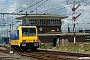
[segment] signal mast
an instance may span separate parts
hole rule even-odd
[[[80,1],[76,1],[74,0],[73,3],[69,3],[72,4],[73,4],[72,13],[72,19],[74,22],[73,30],[74,34],[74,39],[73,37],[74,45],[75,47],[76,45],[76,33],[75,22],[77,18],[82,14],[80,13],[76,16],[75,17],[75,12],[78,8],[78,7],[82,5],[80,3],[85,1],[86,0],[81,1],[81,0]],[[70,1],[67,0],[67,4],[68,6],[68,2]],[[75,7],[75,6],[77,3],[78,5]]]
[[[76,34],[75,22],[77,18],[82,14],[80,13],[76,16],[75,17],[75,12],[78,7],[82,5],[80,4],[79,3],[77,7],[75,7],[75,4],[73,4],[72,13],[73,11],[72,16],[72,20],[74,20],[74,27],[73,28],[74,36],[73,41],[74,39],[74,46],[76,46],[76,36],[75,32]],[[75,3],[75,0],[74,1]]]

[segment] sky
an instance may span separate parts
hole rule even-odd
[[[90,0],[4,0],[0,0],[0,12],[3,13],[14,13],[12,12],[17,13],[23,13],[25,14],[27,10],[28,14],[37,14],[35,13],[40,14],[44,14],[42,13],[51,14],[61,15],[70,16],[67,18],[62,20],[63,23],[62,28],[63,29],[67,29],[68,25],[72,28],[73,27],[72,22],[73,22],[72,17],[72,15],[73,11],[72,13],[73,3],[74,1],[76,2],[75,5],[76,8],[79,3],[80,4],[82,5],[77,8],[79,9],[76,9],[74,16],[76,16],[81,13],[81,15],[74,21],[80,24],[76,24],[77,29],[83,28],[84,26],[84,29],[90,29],[90,24],[86,24],[89,23],[90,23],[90,18],[89,20],[90,14],[89,16],[90,12]],[[17,27],[20,23],[21,22],[16,23],[15,20],[16,22],[15,18],[19,16],[17,15],[4,15],[4,22],[3,20],[3,16],[1,13],[0,18],[0,25],[2,25],[3,22],[7,23],[5,24],[8,25],[12,24],[13,21],[14,25],[12,26]],[[10,29],[10,26],[4,26],[0,26],[0,31],[4,31],[5,30]],[[22,10],[23,10],[23,12],[19,12]],[[38,2],[37,4],[35,3]],[[76,4],[77,2],[78,4]],[[37,7],[39,8],[36,8]]]

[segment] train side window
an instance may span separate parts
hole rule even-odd
[[[17,34],[19,35],[19,30],[17,30]]]
[[[19,30],[17,30],[17,39],[19,39]]]

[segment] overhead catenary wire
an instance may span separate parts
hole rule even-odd
[[[16,9],[17,11],[25,2],[21,5],[19,5],[21,6]],[[13,16],[6,18],[7,19],[11,18]],[[25,0],[25,1],[26,1],[27,0]],[[20,13],[20,12],[19,11],[19,13]]]
[[[44,12],[55,9],[56,9],[64,6],[58,6],[53,8],[52,8],[39,12],[40,13]]]
[[[23,10],[23,11],[39,3],[45,0],[41,0],[32,5]],[[37,7],[37,8],[44,4],[47,0],[46,1]],[[13,16],[9,17],[6,19],[12,18],[12,17]],[[15,9],[18,10],[20,8]],[[20,6],[21,7],[23,4]],[[20,14],[20,11],[19,12]]]
[[[42,4],[41,4],[38,6],[33,10],[31,11],[37,10],[37,8],[38,8],[48,1],[49,0],[44,1]]]
[[[40,5],[37,7],[36,8],[40,7],[42,5],[46,2],[49,0],[44,1],[41,5]],[[12,18],[10,17],[6,19]],[[34,10],[36,10],[35,8]],[[9,29],[9,28],[8,27],[8,29]],[[6,28],[6,30],[7,30],[7,29]]]
[[[30,8],[35,5],[45,0],[41,0],[32,5],[24,9],[23,10],[23,11]]]
[[[13,15],[27,15],[25,14],[14,13],[0,13],[1,14],[7,14],[8,16],[8,14],[12,15],[12,16],[5,19],[3,20],[8,20],[9,22],[8,18],[9,19],[13,17],[15,16]],[[2,22],[4,21],[0,21],[1,22]]]
[[[75,4],[81,3],[86,1],[88,0],[79,0],[81,1],[76,1],[71,3],[67,3],[67,5],[60,8],[50,12],[49,13],[57,12],[55,11],[61,10],[67,7],[70,7],[70,5]],[[69,1],[68,0],[68,2],[69,2]]]
[[[39,1],[32,5],[25,9],[24,10],[28,9],[28,8],[33,6],[43,1],[44,0],[40,0],[42,1]],[[6,19],[12,18],[12,16],[7,18]],[[20,8],[15,9],[18,10]],[[20,6],[21,7],[23,4]],[[39,6],[38,5],[38,7],[39,7]],[[20,11],[19,12],[20,14]],[[8,27],[8,29],[9,29],[9,28]],[[6,28],[6,30],[7,30],[7,29]]]
[[[51,11],[47,13],[52,13],[63,9],[69,7],[71,6],[69,5],[81,3],[89,0],[79,0],[81,1],[76,1],[71,3],[70,4],[68,0],[67,3],[67,5],[65,6],[59,6],[52,8],[45,10],[39,13],[47,12],[45,11]]]
[[[24,0],[24,3],[19,6],[16,10],[19,10],[25,2],[27,0]],[[19,12],[20,14],[20,11]]]
[[[26,0],[24,0],[24,3],[22,4],[16,9],[15,10],[16,12],[19,8],[20,10],[20,7],[24,4]],[[9,17],[5,19],[4,20],[12,18],[14,16],[10,16],[12,17]],[[0,22],[2,22],[1,20]],[[14,2],[15,2],[15,1],[14,0]],[[13,2],[12,1],[12,3],[13,3]],[[8,7],[8,6],[7,5],[7,7]],[[9,10],[9,9],[8,8],[8,10]],[[19,12],[20,14],[20,11]]]
[[[28,8],[33,6],[38,3],[42,2],[44,0],[41,0],[32,5],[25,9],[29,9]],[[40,5],[33,10],[33,11],[40,7],[42,5],[46,2],[49,0],[44,1],[41,5]],[[12,17],[13,16],[6,18],[8,19]],[[16,11],[18,9],[17,7]],[[20,6],[21,7],[23,4]],[[20,13],[20,12],[19,11],[19,13]]]
[[[64,9],[65,8],[70,7],[70,5],[65,5],[67,6],[64,6],[53,11],[47,13],[52,13],[57,11],[60,10]]]
[[[7,31],[5,30],[10,29],[10,26],[11,25],[16,25],[17,23],[16,21],[14,24],[9,24],[5,26],[9,26],[9,28],[8,28],[2,31]],[[2,32],[1,30],[0,32]],[[3,26],[3,25],[2,24],[2,26]]]

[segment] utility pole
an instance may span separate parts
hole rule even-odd
[[[75,15],[75,11],[80,5],[81,7],[81,4],[77,4],[79,5],[75,8],[75,0],[74,0],[73,5],[72,12],[73,10],[72,17],[73,21],[74,19],[74,27],[73,28],[74,36],[73,40],[74,38],[74,46],[76,46],[76,31],[75,24],[76,18],[80,16],[81,14],[81,13],[76,16]]]
[[[5,25],[4,17],[4,13],[3,16],[3,25]]]
[[[11,48],[11,43],[10,43],[10,54],[12,54],[13,52]],[[10,31],[9,31],[9,35],[11,31],[12,24],[10,24]],[[9,40],[10,40],[10,37],[9,37]],[[10,42],[12,42],[10,41]]]
[[[37,1],[36,3],[36,15],[37,13]]]
[[[12,31],[13,29],[13,21],[12,23]]]
[[[73,29],[74,35],[74,46],[76,46],[76,36],[75,31],[76,33],[75,24],[75,20],[73,19],[74,21],[74,25]],[[75,11],[73,11],[74,8],[75,10],[75,4],[73,4],[73,8],[72,8],[73,13],[72,14],[72,18],[74,17],[75,13]],[[74,1],[75,3],[75,0]]]
[[[8,36],[8,28],[7,30],[7,38]]]
[[[83,22],[83,33],[85,33],[84,24]]]
[[[28,26],[29,24],[27,13],[26,11],[26,23],[28,24],[24,24]]]
[[[11,23],[10,25],[10,33],[11,31]]]

